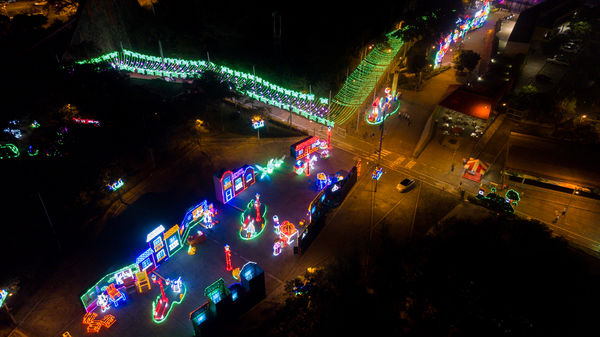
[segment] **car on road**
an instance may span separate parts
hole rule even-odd
[[[398,185],[397,183],[396,189],[400,192],[402,193],[407,192],[412,189],[415,185],[416,184],[416,180],[407,178],[404,178]]]

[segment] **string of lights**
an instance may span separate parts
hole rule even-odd
[[[91,59],[75,62],[79,64],[91,64],[108,63],[115,69],[147,75],[165,77],[187,79],[199,78],[206,71],[213,71],[220,75],[220,81],[226,81],[234,85],[231,89],[265,103],[293,112],[318,123],[333,127],[335,122],[328,120],[329,110],[327,98],[317,98],[311,93],[304,93],[284,88],[252,74],[239,71],[204,60],[188,60],[172,58],[163,58],[139,53],[127,50],[113,52]]]

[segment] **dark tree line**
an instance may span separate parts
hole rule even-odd
[[[399,244],[383,236],[381,243],[371,248],[368,268],[364,266],[364,252],[342,257],[323,269],[292,281],[286,285],[287,298],[271,319],[247,335],[276,336],[351,336],[355,335],[376,336],[589,336],[597,333],[597,305],[600,295],[597,289],[598,274],[590,271],[591,267],[598,268],[596,260],[588,264],[588,259],[569,248],[564,240],[554,237],[544,225],[512,217],[493,217],[480,221],[460,221],[453,219],[435,229],[434,234],[407,244]]]

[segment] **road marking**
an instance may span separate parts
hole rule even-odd
[[[412,160],[410,160],[404,167],[408,169],[411,169],[416,163],[416,161]]]
[[[392,162],[390,166],[395,169],[395,168],[400,167],[402,163],[403,163],[406,158],[405,156],[401,155],[393,162]]]

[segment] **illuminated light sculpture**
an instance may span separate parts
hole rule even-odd
[[[165,229],[163,225],[160,225],[152,231],[147,235],[147,242],[152,250],[156,267],[162,262],[167,260],[169,258],[169,254],[167,249],[165,245],[165,241],[164,237]]]
[[[138,273],[136,273],[136,277],[135,281],[137,292],[140,294],[144,293],[151,290],[151,285],[146,271],[142,271]]]
[[[124,184],[123,180],[120,177],[117,181],[111,184],[107,184],[108,187],[110,191],[115,191],[121,188]]]
[[[293,238],[298,236],[298,232],[296,228],[292,223],[288,221],[284,221],[281,226],[280,231],[280,240],[284,248],[293,243]]]
[[[187,241],[189,243],[190,236],[194,236],[194,234],[190,234],[192,229],[198,224],[207,229],[212,229],[218,222],[215,218],[218,212],[211,202],[210,205],[206,199],[203,202],[189,209],[181,222],[181,226],[179,228],[179,235],[182,243]],[[201,231],[198,232],[203,234]]]
[[[265,177],[269,177],[271,173],[273,173],[275,169],[280,168],[284,161],[285,157],[285,155],[280,158],[273,158],[269,160],[266,167],[263,167],[259,165],[254,165],[261,174],[260,178],[262,181]]]
[[[252,125],[254,129],[258,129],[264,127],[265,123],[263,118],[259,116],[254,116],[252,119]]]
[[[237,280],[239,280],[240,276],[240,269],[239,267],[232,269],[232,277]]]
[[[290,154],[294,161],[300,160],[319,150],[320,146],[320,139],[316,136],[310,136],[290,146]]]
[[[173,308],[177,305],[182,303],[186,295],[187,291],[186,285],[182,282],[180,276],[176,281],[165,280],[165,283],[169,283],[169,293],[167,294],[164,288],[162,279],[153,275],[153,279],[157,279],[153,281],[159,285],[161,293],[152,303],[152,318],[155,324],[162,324],[167,319]]]
[[[230,171],[225,171],[220,177],[216,176],[213,176],[213,180],[217,199],[225,204],[227,203],[242,192],[255,183],[255,171],[254,166],[249,165],[238,169],[234,172]]]
[[[339,91],[331,101],[330,115],[336,125],[341,125],[349,121],[354,115],[359,113],[360,109],[369,98],[377,83],[382,77],[404,44],[403,40],[396,37],[395,34],[397,30],[386,34],[386,41],[375,45],[367,55],[355,69],[347,78]]]
[[[397,97],[393,97],[391,93],[391,89],[389,87],[385,89],[385,96],[381,97],[376,97],[372,105],[372,108],[369,113],[365,115],[366,122],[372,125],[376,125],[382,123],[384,119],[386,119],[398,111],[400,106],[400,101]]]
[[[32,145],[30,145],[27,152],[29,156],[37,156],[39,153],[39,149],[34,149]]]
[[[225,253],[226,267],[226,271],[232,271],[233,269],[231,262],[231,253],[230,246],[226,244],[224,248]]]
[[[73,122],[80,124],[91,125],[98,127],[100,126],[100,122],[97,120],[88,119],[76,118],[72,118]]]
[[[266,204],[260,201],[260,195],[257,193],[254,199],[249,202],[245,211],[241,215],[241,225],[239,235],[243,240],[250,240],[260,236],[266,227],[267,222],[265,217],[267,210]]]
[[[434,62],[434,68],[438,67],[449,48],[451,44],[460,40],[470,31],[481,27],[487,19],[490,9],[490,5],[488,0],[485,0],[482,9],[475,13],[472,18],[467,15],[463,18],[459,18],[457,21],[457,27],[445,37],[441,39],[439,45]]]
[[[98,281],[91,287],[82,295],[79,297],[86,312],[91,312],[95,310],[98,305],[99,307],[98,300],[99,296],[105,293],[105,291],[110,284],[117,282],[117,275],[127,275],[129,269],[134,274],[140,271],[138,264],[131,264],[111,273],[107,274]],[[129,285],[126,281],[126,277],[122,276],[124,282],[123,286],[127,287]]]
[[[98,295],[97,301],[97,305],[101,308],[102,313],[103,312],[107,311],[110,307],[110,303],[109,299],[107,295],[102,293],[103,294]]]
[[[273,255],[276,256],[280,255],[280,254],[282,250],[282,245],[280,241],[281,240],[276,240],[273,245]]]
[[[0,159],[7,159],[19,157],[20,153],[17,147],[13,144],[0,144]]]
[[[177,252],[183,247],[183,244],[179,232],[179,226],[176,224],[168,230],[164,232],[164,240],[167,247],[169,257],[172,256]]]
[[[0,308],[2,307],[4,303],[8,296],[10,296],[10,293],[4,289],[0,289]]]
[[[115,308],[117,308],[119,304],[120,301],[125,302],[127,298],[125,294],[125,292],[120,291],[115,287],[114,283],[112,283],[107,287],[106,291],[108,298],[111,302]]]
[[[384,167],[376,167],[372,175],[372,179],[377,180],[379,180],[383,173],[384,173],[383,168]]]
[[[325,173],[321,172],[317,174],[316,185],[317,185],[317,189],[321,190],[324,188],[328,185],[329,185],[329,179],[327,175]]]
[[[318,123],[329,126],[334,126],[334,122],[328,119],[328,99],[322,98],[317,99],[315,95],[303,93],[283,88],[252,74],[236,71],[225,66],[220,66],[210,61],[198,60],[187,60],[146,55],[128,50],[108,53],[92,59],[75,62],[79,64],[93,64],[106,63],[115,69],[152,76],[187,79],[200,77],[206,71],[215,71],[219,76],[220,80],[229,82],[233,90],[260,101],[295,113]]]
[[[274,229],[276,234],[279,235],[279,230],[280,226],[279,219],[277,215],[274,215],[273,217]]]
[[[102,320],[97,320],[97,314],[92,312],[85,314],[82,320],[82,324],[87,325],[86,331],[89,333],[98,333],[102,327],[108,329],[116,322],[116,318],[112,315],[105,315]]]

